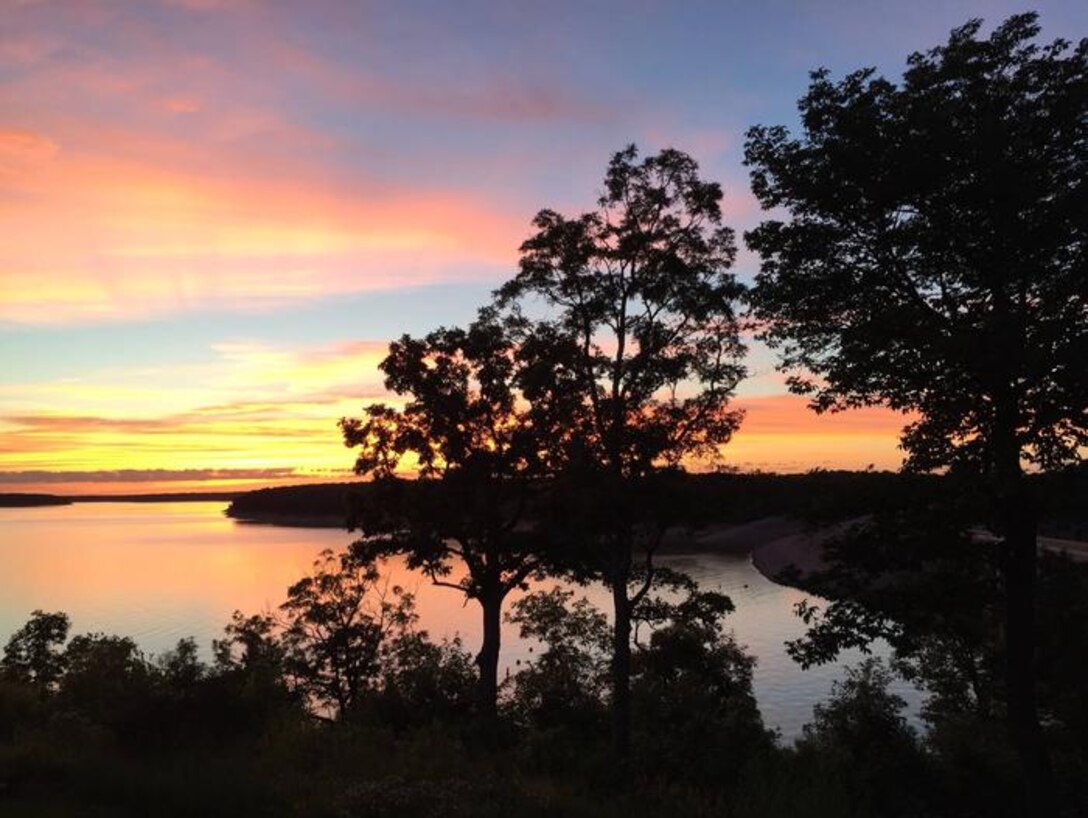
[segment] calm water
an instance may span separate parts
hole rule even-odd
[[[0,640],[6,641],[34,609],[68,612],[75,632],[99,631],[131,636],[148,652],[163,652],[183,637],[194,636],[206,651],[236,608],[251,614],[280,604],[289,585],[307,572],[320,549],[345,547],[353,536],[338,530],[289,528],[235,523],[223,516],[224,503],[107,503],[24,509],[0,509]],[[758,660],[754,676],[754,690],[767,725],[778,728],[786,740],[793,739],[842,672],[841,664],[803,671],[785,654],[784,641],[800,636],[804,627],[791,611],[804,593],[769,582],[744,558],[726,555],[673,556],[664,562],[695,577],[704,587],[728,593],[738,609],[728,620],[738,639]],[[479,611],[452,590],[433,587],[395,561],[387,567],[394,581],[416,591],[421,625],[436,637],[459,633],[471,651],[479,645]],[[513,627],[504,631],[504,666],[528,656],[530,645],[520,642]],[[602,588],[581,591],[605,611],[610,603]],[[905,688],[897,691],[916,706],[918,694]]]

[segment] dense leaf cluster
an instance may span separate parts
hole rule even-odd
[[[1088,42],[1038,45],[1036,15],[1013,16],[983,39],[977,19],[954,32],[946,45],[911,56],[900,84],[863,69],[835,82],[826,70],[817,71],[799,107],[805,135],[796,139],[782,126],[751,128],[745,150],[754,192],[764,207],[788,214],[788,220],[770,219],[745,236],[763,260],[752,299],[768,340],[781,348],[796,391],[812,395],[819,410],[881,402],[919,415],[903,436],[911,465],[923,470],[964,461],[992,469],[995,444],[1010,424],[1022,456],[1049,469],[1070,462],[1088,442],[1088,330],[1088,115]]]

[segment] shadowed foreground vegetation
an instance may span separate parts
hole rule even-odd
[[[872,600],[858,592],[846,613],[832,607],[794,651],[801,662],[820,661],[819,651],[881,622],[894,649],[890,666],[872,660],[854,669],[817,710],[795,746],[783,746],[763,725],[750,689],[753,660],[729,635],[729,598],[700,590],[684,576],[658,569],[651,592],[635,610],[632,649],[632,754],[617,776],[609,740],[610,627],[605,615],[568,590],[536,591],[510,606],[507,618],[541,646],[501,687],[498,719],[481,718],[476,697],[477,666],[458,640],[436,643],[418,629],[411,595],[384,583],[376,565],[325,551],[276,612],[234,616],[205,662],[192,639],[161,656],[147,657],[129,638],[100,634],[70,635],[65,614],[36,612],[7,642],[0,665],[0,813],[13,816],[186,815],[350,816],[525,815],[946,816],[1023,815],[1014,754],[1003,726],[999,646],[987,637],[985,618],[998,609],[979,585],[974,554],[957,567],[929,559],[927,572],[904,572]],[[1071,816],[1088,805],[1088,727],[1078,672],[1088,657],[1088,572],[1056,557],[1043,562],[1043,698],[1061,805]],[[887,689],[893,672],[908,674],[929,693],[924,734],[907,726],[902,703]],[[860,535],[843,538],[831,583],[864,573]],[[967,678],[948,649],[967,645],[979,675]],[[936,583],[946,603],[929,609],[910,604],[933,590]],[[923,554],[909,536],[895,542],[905,553]]]

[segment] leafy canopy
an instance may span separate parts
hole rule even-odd
[[[525,365],[521,378],[526,398],[538,406],[537,424],[550,425],[555,449],[606,467],[623,476],[641,476],[661,465],[676,465],[687,455],[713,455],[735,430],[741,415],[727,408],[727,398],[744,373],[739,362],[742,351],[732,304],[743,290],[729,271],[736,254],[733,232],[721,224],[721,186],[701,179],[694,159],[672,148],[641,160],[633,144],[611,158],[597,210],[568,218],[548,209],[540,211],[533,222],[538,232],[523,244],[519,273],[497,292],[499,306],[511,307],[522,342],[519,354]],[[529,317],[542,304],[544,317]]]
[[[903,435],[911,466],[926,470],[959,462],[991,467],[996,439],[1009,437],[1005,447],[1046,469],[1075,460],[1088,439],[1088,274],[1085,255],[1088,230],[1088,42],[1038,44],[1035,14],[1011,17],[984,39],[977,19],[954,31],[944,46],[910,56],[901,84],[888,81],[870,67],[833,82],[827,70],[814,71],[810,88],[799,104],[804,134],[796,139],[782,126],[751,128],[745,149],[754,191],[764,208],[786,213],[788,220],[769,219],[745,237],[763,259],[751,301],[769,342],[781,348],[793,391],[811,395],[818,411],[876,403],[921,414]]]
[[[345,445],[358,448],[355,473],[375,478],[377,483],[356,506],[354,522],[366,536],[355,547],[356,555],[364,559],[396,552],[406,554],[410,568],[421,568],[435,581],[445,585],[455,560],[464,562],[469,571],[454,584],[469,597],[479,597],[484,579],[497,579],[503,595],[537,569],[539,563],[527,546],[528,533],[515,531],[524,516],[532,491],[532,480],[540,474],[547,443],[539,437],[515,387],[515,344],[496,317],[486,310],[467,328],[441,328],[420,339],[405,335],[390,345],[388,356],[380,363],[387,389],[406,398],[402,409],[386,404],[370,405],[361,419],[341,419]],[[398,470],[415,463],[421,479],[410,483],[396,479]]]
[[[382,584],[379,567],[373,563],[360,563],[347,553],[336,554],[325,549],[314,563],[314,571],[288,588],[287,600],[279,607],[283,615],[281,646],[284,667],[297,688],[318,705],[335,708],[340,714],[350,711],[374,688],[381,673],[384,657],[390,642],[410,632],[417,621],[413,597],[398,586]]]

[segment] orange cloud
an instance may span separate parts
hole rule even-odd
[[[135,416],[60,413],[45,411],[6,415],[1,421],[5,444],[0,456],[0,486],[23,491],[53,483],[106,482],[96,491],[129,493],[137,482],[184,483],[195,490],[203,479],[210,485],[250,485],[258,481],[334,479],[347,478],[354,456],[342,446],[335,422],[342,415],[357,415],[362,405],[373,400],[391,400],[374,381],[360,376],[351,390],[347,385],[262,400],[204,404],[185,411]],[[804,399],[792,396],[771,396],[738,401],[748,414],[739,432],[722,453],[727,464],[770,471],[804,471],[814,467],[860,469],[871,465],[885,469],[897,469],[902,459],[896,443],[905,417],[886,410],[870,409],[830,416],[816,416],[805,407]],[[235,373],[249,372],[238,391],[257,393],[279,389],[270,371],[279,370],[285,380],[298,380],[301,388],[320,382],[344,366],[374,354],[369,347],[359,352],[344,344],[342,357],[331,348],[292,354],[235,346],[224,360],[245,364]],[[107,407],[119,405],[107,390],[102,396]],[[215,475],[193,476],[208,471],[208,463],[216,463]],[[160,473],[162,463],[170,463],[170,474]],[[137,471],[151,476],[145,481],[133,476]],[[90,473],[105,475],[94,481]]]
[[[911,420],[910,416],[882,407],[866,407],[840,412],[829,412],[818,414],[809,408],[809,400],[802,396],[790,394],[768,395],[743,397],[736,399],[736,405],[745,410],[745,429],[753,433],[763,434],[820,429],[829,433],[844,434],[898,433]]]
[[[785,394],[737,398],[734,405],[745,410],[745,419],[732,441],[723,450],[723,457],[727,463],[746,469],[787,472],[806,471],[815,467],[842,469],[863,469],[871,465],[880,469],[896,470],[902,464],[903,454],[899,447],[899,436],[903,427],[912,420],[911,416],[880,407],[868,407],[839,413],[818,415],[807,407],[807,399],[800,396]]]
[[[286,470],[293,479],[311,474],[348,476],[354,458],[342,445],[336,422],[343,415],[357,415],[365,404],[378,400],[398,402],[385,393],[377,366],[388,346],[383,342],[357,341],[293,350],[252,342],[233,341],[214,347],[215,360],[202,364],[99,372],[84,380],[0,386],[0,473],[0,486],[9,481],[21,484],[16,490],[32,490],[12,474],[37,473],[95,473],[128,475],[168,468],[180,482],[196,482],[192,474],[213,466],[218,475],[213,482],[224,484],[227,472],[248,474],[243,479],[254,483],[253,471]]]

